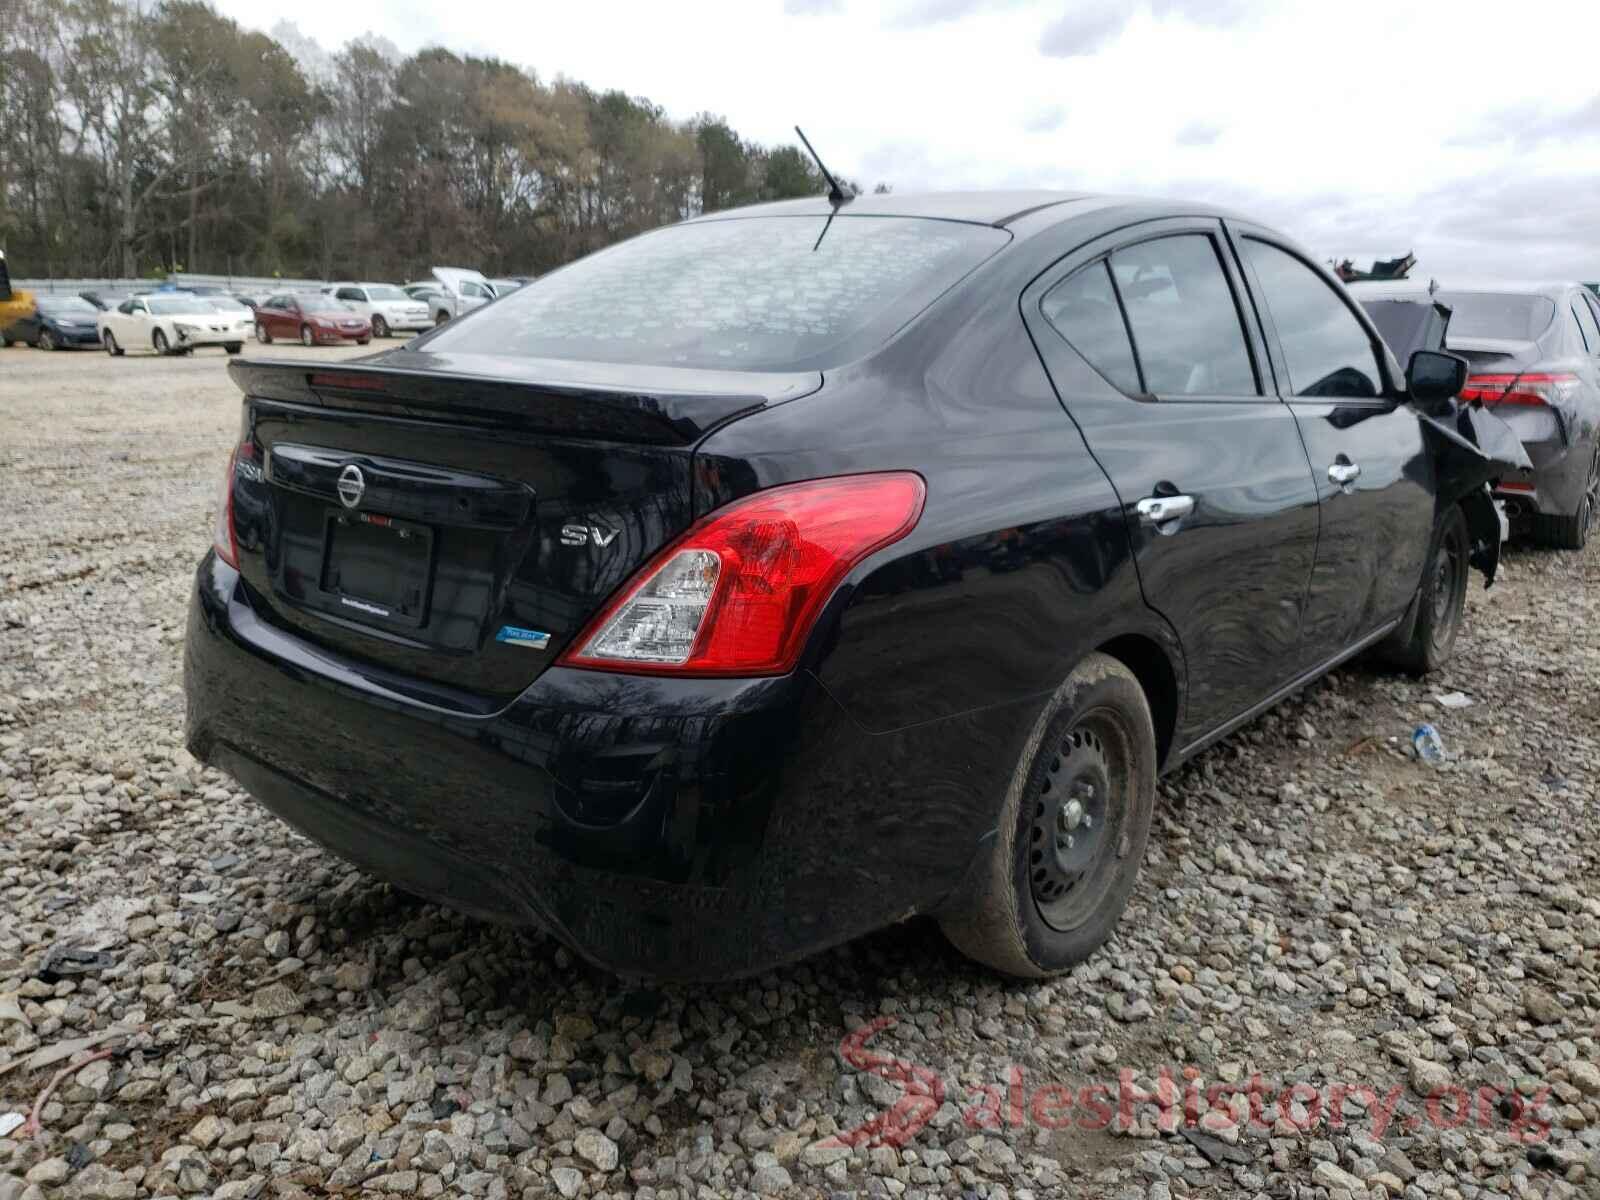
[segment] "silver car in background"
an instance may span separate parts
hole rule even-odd
[[[1454,285],[1437,287],[1407,281],[1403,283],[1355,283],[1350,290],[1365,306],[1378,299],[1432,300],[1450,309],[1444,348],[1468,360],[1470,373],[1462,401],[1479,401],[1516,431],[1534,467],[1502,478],[1494,490],[1514,523],[1544,545],[1566,549],[1583,548],[1600,512],[1600,298],[1580,283]]]

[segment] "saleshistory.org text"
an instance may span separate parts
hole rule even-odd
[[[1184,1127],[1222,1135],[1234,1126],[1261,1132],[1307,1132],[1323,1127],[1338,1129],[1358,1123],[1345,1117],[1346,1100],[1364,1111],[1369,1134],[1380,1141],[1389,1131],[1411,1132],[1424,1123],[1443,1129],[1503,1127],[1526,1143],[1542,1142],[1548,1136],[1547,1088],[1541,1086],[1532,1095],[1486,1086],[1440,1086],[1421,1099],[1421,1111],[1401,1111],[1405,1084],[1338,1083],[1319,1087],[1302,1081],[1276,1089],[1255,1075],[1242,1082],[1203,1085],[1197,1068],[1158,1068],[1152,1088],[1137,1088],[1133,1070],[1121,1069],[1114,1082],[1096,1081],[1078,1085],[1032,1080],[1022,1066],[1012,1065],[1002,1081],[977,1089],[961,1089],[968,1102],[958,1110],[964,1126],[978,1132],[1026,1128],[1132,1131],[1143,1115],[1154,1114],[1153,1129],[1170,1134]],[[840,1044],[840,1055],[848,1065],[897,1085],[902,1095],[889,1108],[834,1136],[841,1145],[905,1147],[927,1126],[954,1091],[932,1070],[867,1047],[873,1037],[896,1022],[882,1016],[849,1033]]]

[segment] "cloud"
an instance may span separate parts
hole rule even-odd
[[[1548,106],[1523,102],[1497,110],[1489,114],[1476,125],[1449,138],[1448,145],[1465,148],[1483,147],[1506,142],[1525,148],[1548,142],[1600,137],[1600,93],[1574,108],[1554,111]]]
[[[1194,121],[1187,124],[1179,130],[1175,138],[1176,144],[1183,146],[1208,146],[1214,144],[1222,134],[1222,126],[1204,121]]]
[[[1061,127],[1065,122],[1067,113],[1063,105],[1050,105],[1035,110],[1026,115],[1023,122],[1023,129],[1029,133],[1044,133],[1051,132]]]
[[[1079,0],[1070,10],[1046,27],[1039,40],[1039,52],[1050,57],[1074,57],[1091,55],[1113,42],[1131,23],[1140,10],[1139,4],[1104,0]],[[1204,28],[1221,29],[1240,25],[1260,12],[1259,0],[1149,0],[1149,11],[1158,22],[1179,21]]]
[[[839,13],[843,11],[843,0],[784,0],[783,10],[786,15],[797,16],[809,16]]]
[[[885,19],[885,27],[893,29],[910,29],[939,25],[972,17],[986,11],[995,11],[1020,7],[1029,0],[903,0]]]
[[[1113,41],[1131,20],[1129,8],[1112,0],[1091,0],[1079,5],[1046,27],[1040,36],[1038,47],[1041,54],[1050,57],[1075,57],[1092,55]]]
[[[1215,28],[1226,28],[1240,24],[1260,11],[1258,0],[1151,0],[1152,12],[1158,20],[1177,18],[1199,26]]]

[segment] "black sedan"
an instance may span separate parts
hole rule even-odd
[[[755,972],[919,913],[931,913],[966,954],[1019,977],[1064,971],[1109,937],[1136,881],[1159,775],[1344,660],[1373,647],[1414,672],[1448,659],[1461,622],[1469,562],[1493,577],[1501,532],[1485,481],[1500,468],[1476,449],[1452,401],[1466,370],[1457,357],[1420,352],[1403,375],[1369,320],[1308,253],[1269,229],[1199,207],[1046,192],[794,201],[706,217],[644,235],[558,271],[400,348],[349,363],[236,361],[243,429],[221,480],[214,539],[194,582],[185,658],[189,748],[314,839],[408,890],[492,919],[543,926],[594,962],[626,974],[711,979]]]
[[[7,347],[18,341],[43,349],[52,350],[76,347],[83,348],[99,348],[98,324],[99,310],[80,297],[49,294],[35,296],[35,309],[31,314],[18,320],[0,332],[0,339]]]
[[[1516,524],[1547,546],[1581,550],[1600,516],[1600,298],[1580,283],[1562,283],[1533,287],[1490,283],[1481,286],[1455,285],[1430,293],[1419,284],[1360,284],[1353,290],[1364,305],[1428,301],[1448,306],[1450,314],[1444,347],[1468,359],[1471,371],[1462,400],[1478,401],[1509,424],[1523,442],[1532,468],[1502,476],[1495,489]]]

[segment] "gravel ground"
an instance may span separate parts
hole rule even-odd
[[[0,1197],[423,1195],[712,1197],[746,1195],[1447,1197],[1600,1195],[1600,886],[1595,882],[1600,549],[1572,556],[1513,550],[1498,587],[1471,593],[1467,630],[1451,669],[1422,683],[1354,666],[1283,705],[1164,782],[1143,880],[1115,941],[1069,977],[1043,985],[1006,984],[963,962],[925,921],[912,922],[766,977],[721,987],[640,989],[590,971],[544,937],[490,928],[393,892],[295,836],[183,750],[179,658],[190,572],[209,541],[209,508],[239,410],[218,354],[160,360],[0,350],[0,1114],[25,1113],[84,1037],[111,1053],[64,1079],[41,1109],[42,1130],[0,1137]],[[1437,769],[1407,758],[1407,734],[1422,719],[1435,722],[1456,759]],[[1184,1091],[1168,1118],[1151,1102],[1116,1115],[1122,1089],[1159,1096],[1163,1071]],[[1247,1089],[1184,1114],[1189,1086]],[[856,1129],[909,1093],[898,1122]],[[1435,698],[1459,690],[1474,702],[1451,708]]]

